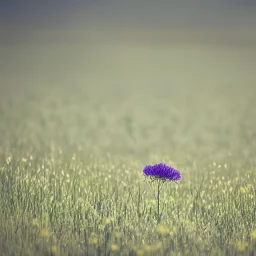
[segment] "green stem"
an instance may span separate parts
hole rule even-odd
[[[160,222],[160,218],[161,220],[160,215],[160,192],[161,188],[160,183],[161,182],[159,179],[158,183],[157,192],[157,216],[158,214],[157,221],[158,225]]]

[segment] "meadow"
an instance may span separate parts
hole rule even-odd
[[[34,43],[25,42],[1,45],[0,142],[0,255],[102,255],[256,255],[256,91],[255,66],[256,52],[254,47],[228,45],[191,43],[162,43],[111,41],[98,41],[80,43],[68,42]],[[180,170],[183,178],[178,183],[166,182],[161,191],[161,223],[156,220],[157,203],[154,191],[143,175],[143,165],[164,162]]]

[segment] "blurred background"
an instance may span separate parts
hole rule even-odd
[[[106,37],[105,39],[113,37],[114,31],[116,37],[126,36],[126,40],[144,39],[173,42],[173,40],[200,40],[236,44],[255,44],[254,32],[256,19],[255,17],[256,3],[252,0],[224,0],[210,1],[196,0],[170,1],[162,0],[158,1],[146,0],[132,1],[120,0],[98,0],[50,1],[26,1],[1,1],[1,26],[2,34],[1,39],[2,43],[18,43],[22,41],[31,42],[32,39],[45,40],[58,40],[78,42],[82,40],[91,39],[92,35],[84,32],[89,32]],[[65,34],[64,32],[73,32],[73,36]],[[44,38],[42,32],[46,33],[50,37]]]
[[[256,11],[256,2],[252,0],[157,0],[119,0],[25,1],[0,1],[0,63],[1,135],[2,152],[15,150],[15,142],[26,151],[42,150],[44,142],[53,152],[57,147],[68,152],[84,151],[111,152],[115,154],[144,156],[153,151],[170,154],[178,161],[184,161],[184,155],[192,159],[212,155],[213,159],[222,159],[232,153],[248,155],[256,147],[252,139],[255,135],[255,111]]]

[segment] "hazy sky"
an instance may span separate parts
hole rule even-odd
[[[90,24],[104,25],[108,24],[112,26],[120,25],[127,26],[194,26],[226,26],[254,26],[256,23],[256,11],[255,13],[256,0],[160,0],[66,0],[47,1],[17,0],[9,1],[0,1],[0,17],[1,27],[8,28],[12,27],[25,28],[44,28],[48,29],[53,28],[83,28]]]

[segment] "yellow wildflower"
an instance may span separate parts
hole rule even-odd
[[[111,245],[111,250],[114,251],[118,251],[119,249],[118,245],[114,244]]]
[[[236,245],[237,250],[241,252],[242,252],[248,247],[248,243],[245,241],[238,241]]]
[[[252,230],[251,237],[252,239],[256,240],[256,230],[254,230],[253,232]]]
[[[40,232],[40,236],[43,237],[49,237],[51,235],[49,230],[47,228],[43,228]]]
[[[139,256],[140,256],[144,255],[144,250],[140,249],[136,251],[136,254]]]
[[[52,245],[51,252],[52,250],[52,255],[55,256],[59,256],[60,254],[59,249],[55,244],[53,247]]]
[[[157,232],[161,234],[165,234],[169,233],[169,229],[165,226],[161,224],[160,223],[157,227]]]

